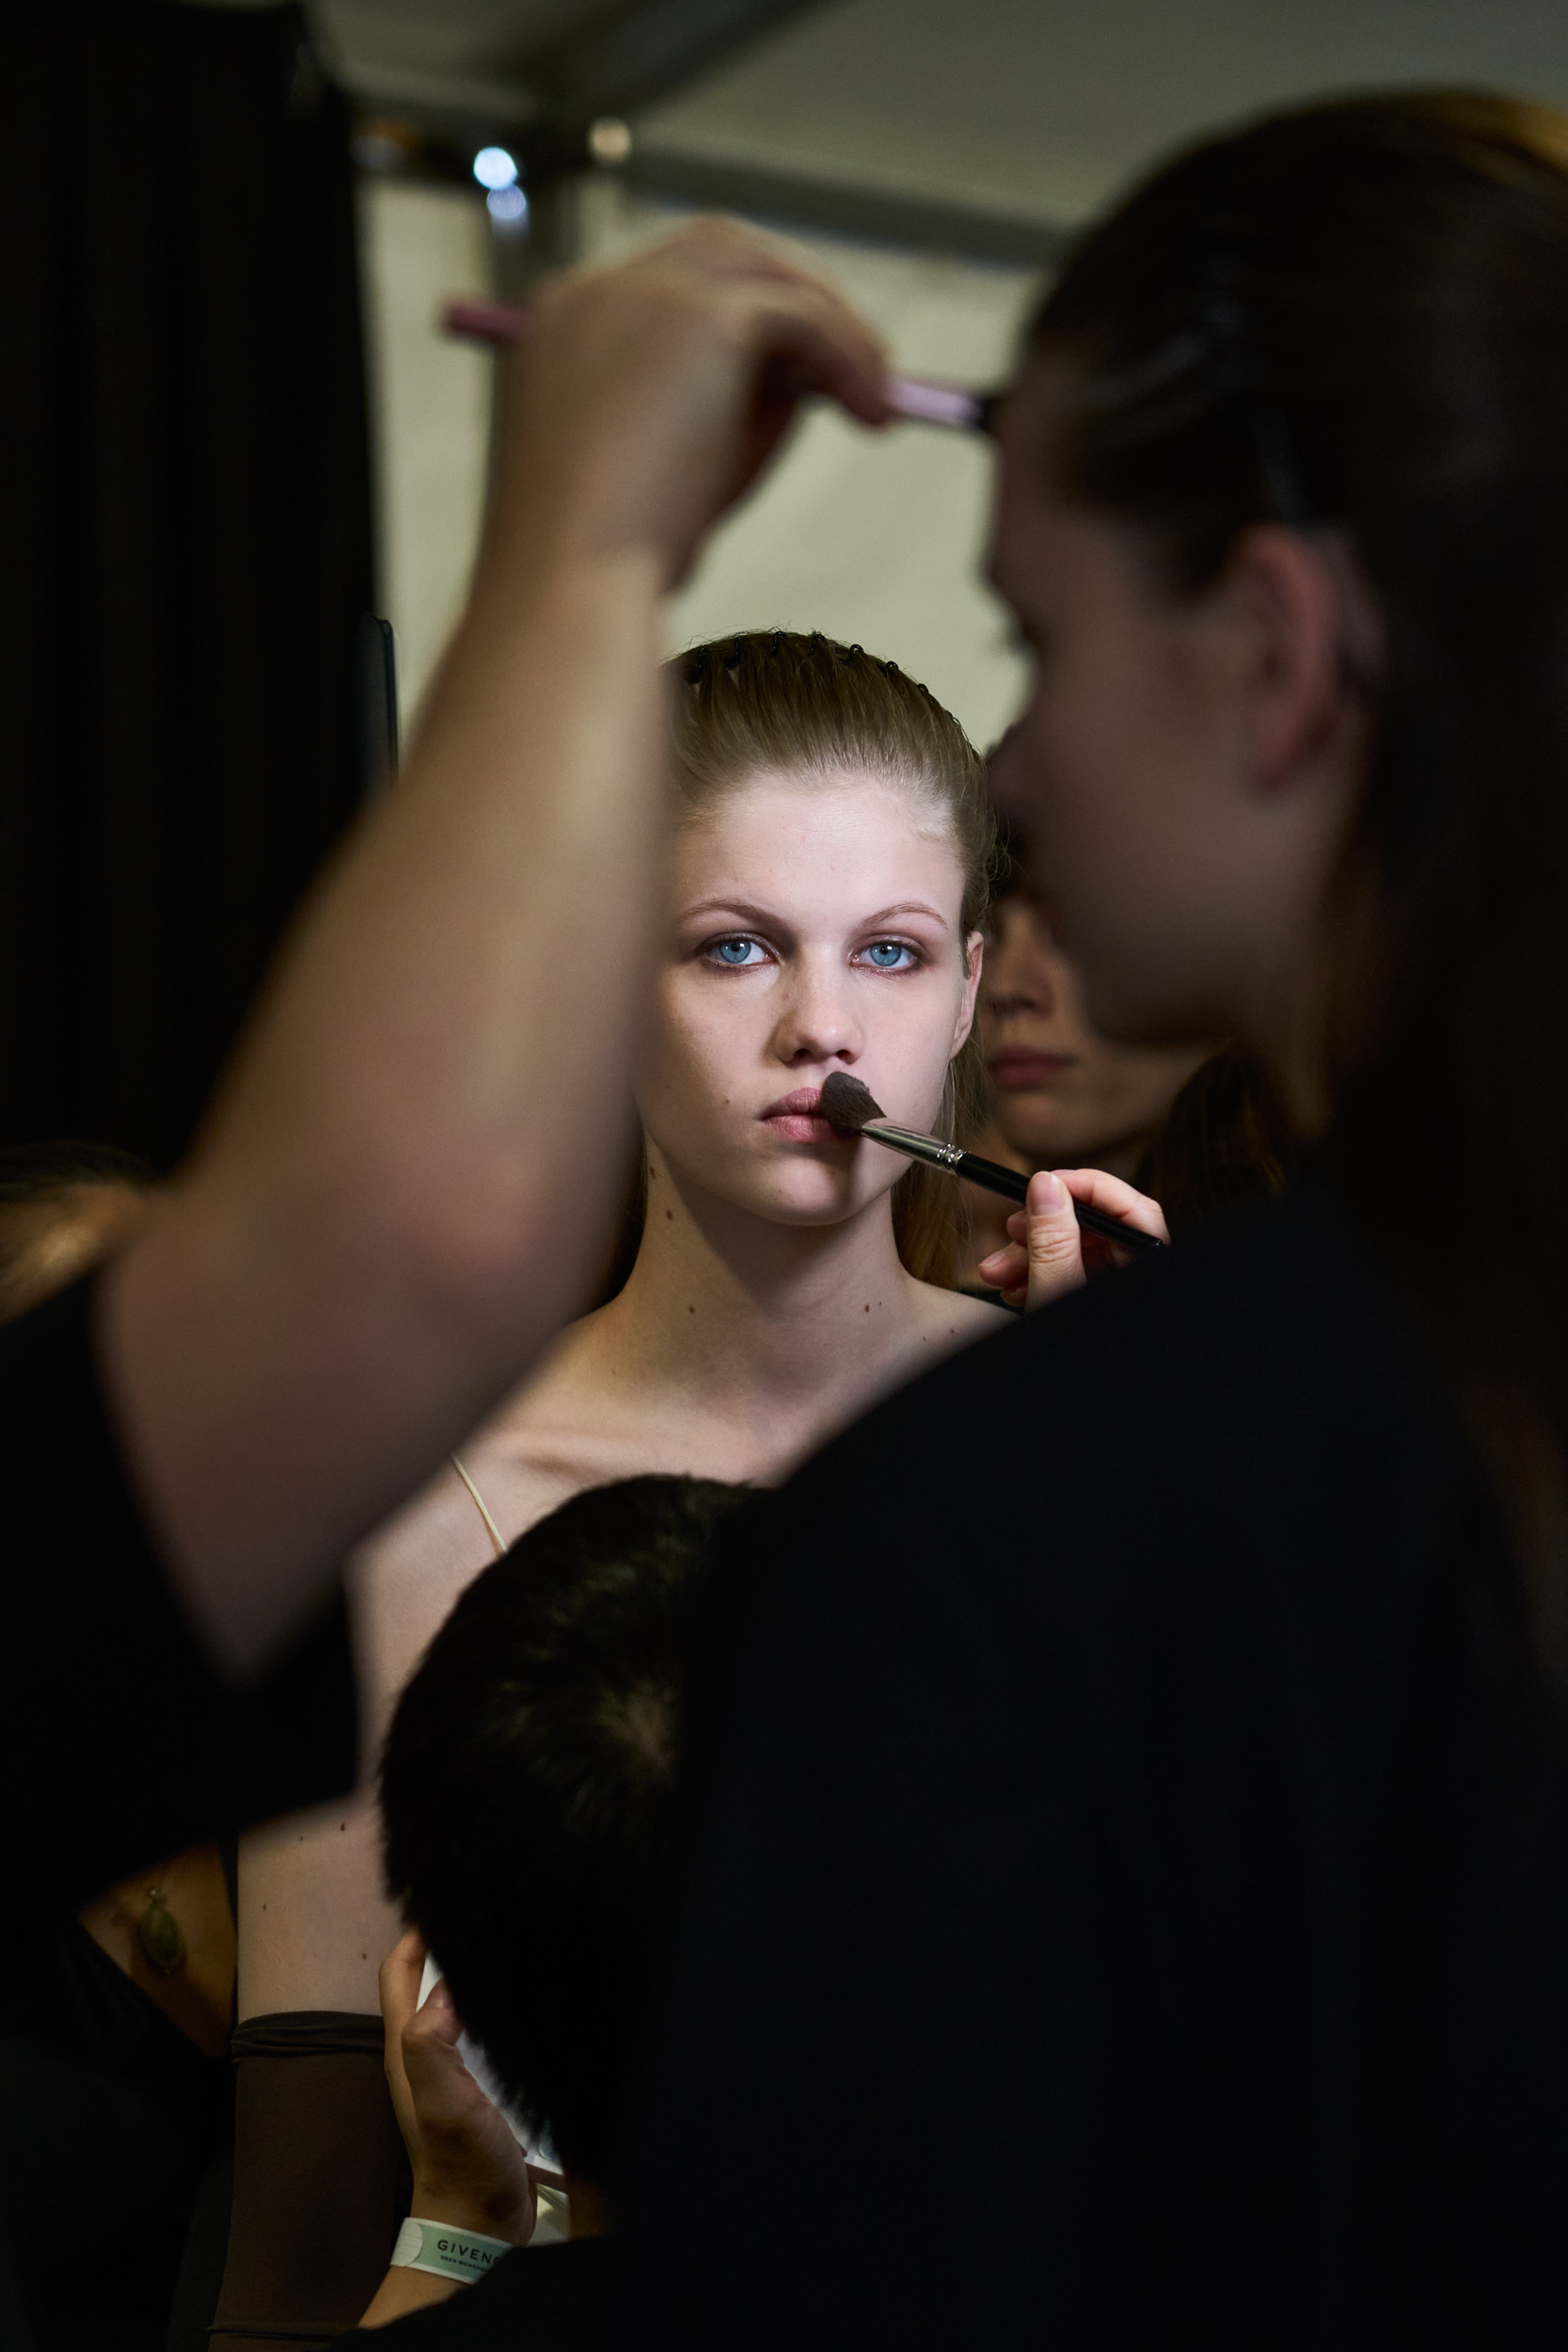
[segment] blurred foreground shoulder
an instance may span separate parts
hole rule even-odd
[[[341,1598],[330,1600],[279,1664],[241,1687],[219,1675],[173,1594],[102,1391],[94,1340],[94,1281],[83,1279],[0,1329],[0,1455],[8,1565],[7,1667],[0,1681],[1,1760],[8,1785],[34,1792],[14,1821],[13,1859],[38,1904],[72,1911],[148,1859],[209,1842],[229,1828],[349,1788],[354,1773],[355,1700],[346,1623]]]

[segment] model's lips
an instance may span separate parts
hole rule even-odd
[[[765,1120],[793,1116],[810,1116],[818,1114],[821,1101],[821,1087],[810,1087],[797,1089],[782,1097],[764,1110],[760,1115]]]
[[[842,1140],[840,1131],[820,1114],[821,1089],[818,1086],[793,1090],[766,1108],[759,1116],[776,1134],[793,1140],[809,1141]]]
[[[1080,1058],[1075,1055],[1005,1048],[988,1058],[988,1068],[993,1083],[1002,1090],[1025,1090],[1052,1084],[1078,1067]]]

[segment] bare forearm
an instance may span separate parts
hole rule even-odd
[[[259,1664],[319,1597],[343,1551],[418,1483],[577,1306],[629,1138],[630,1058],[662,801],[657,603],[784,430],[779,368],[875,423],[887,414],[881,350],[831,291],[739,227],[707,222],[614,270],[569,277],[543,294],[513,378],[514,417],[478,582],[402,783],[340,862],[292,942],[193,1165],[102,1285],[101,1345],[108,1390],[179,1585],[219,1658],[236,1672]]]
[[[103,1346],[133,1450],[197,1616],[233,1665],[250,1665],[309,1609],[340,1553],[440,1458],[578,1303],[614,1187],[660,803],[656,565],[636,551],[577,561],[524,587],[499,573],[483,585],[450,654],[402,782],[331,876],[304,921],[188,1175],[105,1284]]]

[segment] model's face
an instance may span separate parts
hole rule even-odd
[[[1044,914],[1031,898],[1019,893],[1003,898],[994,909],[980,999],[982,1034],[997,1126],[1011,1150],[1041,1166],[1105,1166],[1114,1173],[1128,1174],[1176,1095],[1205,1057],[1207,1046],[1128,1046],[1106,1041],[1088,1022],[1077,972],[1053,941]]]
[[[894,1122],[928,1130],[938,1114],[947,1066],[970,1030],[980,967],[980,941],[960,935],[962,873],[954,841],[920,798],[852,771],[827,780],[757,776],[725,793],[674,841],[669,928],[658,971],[656,1013],[637,1100],[655,1157],[677,1181],[777,1223],[837,1223],[891,1189],[908,1163],[884,1149],[843,1137],[816,1113],[823,1082],[836,1070],[860,1077]]]
[[[1036,360],[1006,405],[991,572],[1036,659],[1029,704],[992,760],[996,797],[1029,838],[1055,933],[1083,973],[1087,1013],[1104,1035],[1149,1043],[1267,1032],[1297,980],[1354,771],[1350,733],[1335,702],[1332,598],[1312,548],[1276,529],[1255,532],[1212,592],[1178,600],[1153,579],[1145,550],[1132,532],[1055,497],[1043,461],[1066,385],[1050,364]]]

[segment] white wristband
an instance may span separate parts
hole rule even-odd
[[[390,2257],[391,2266],[406,2267],[468,2284],[485,2277],[500,2258],[515,2249],[511,2242],[409,2216],[403,2223]]]

